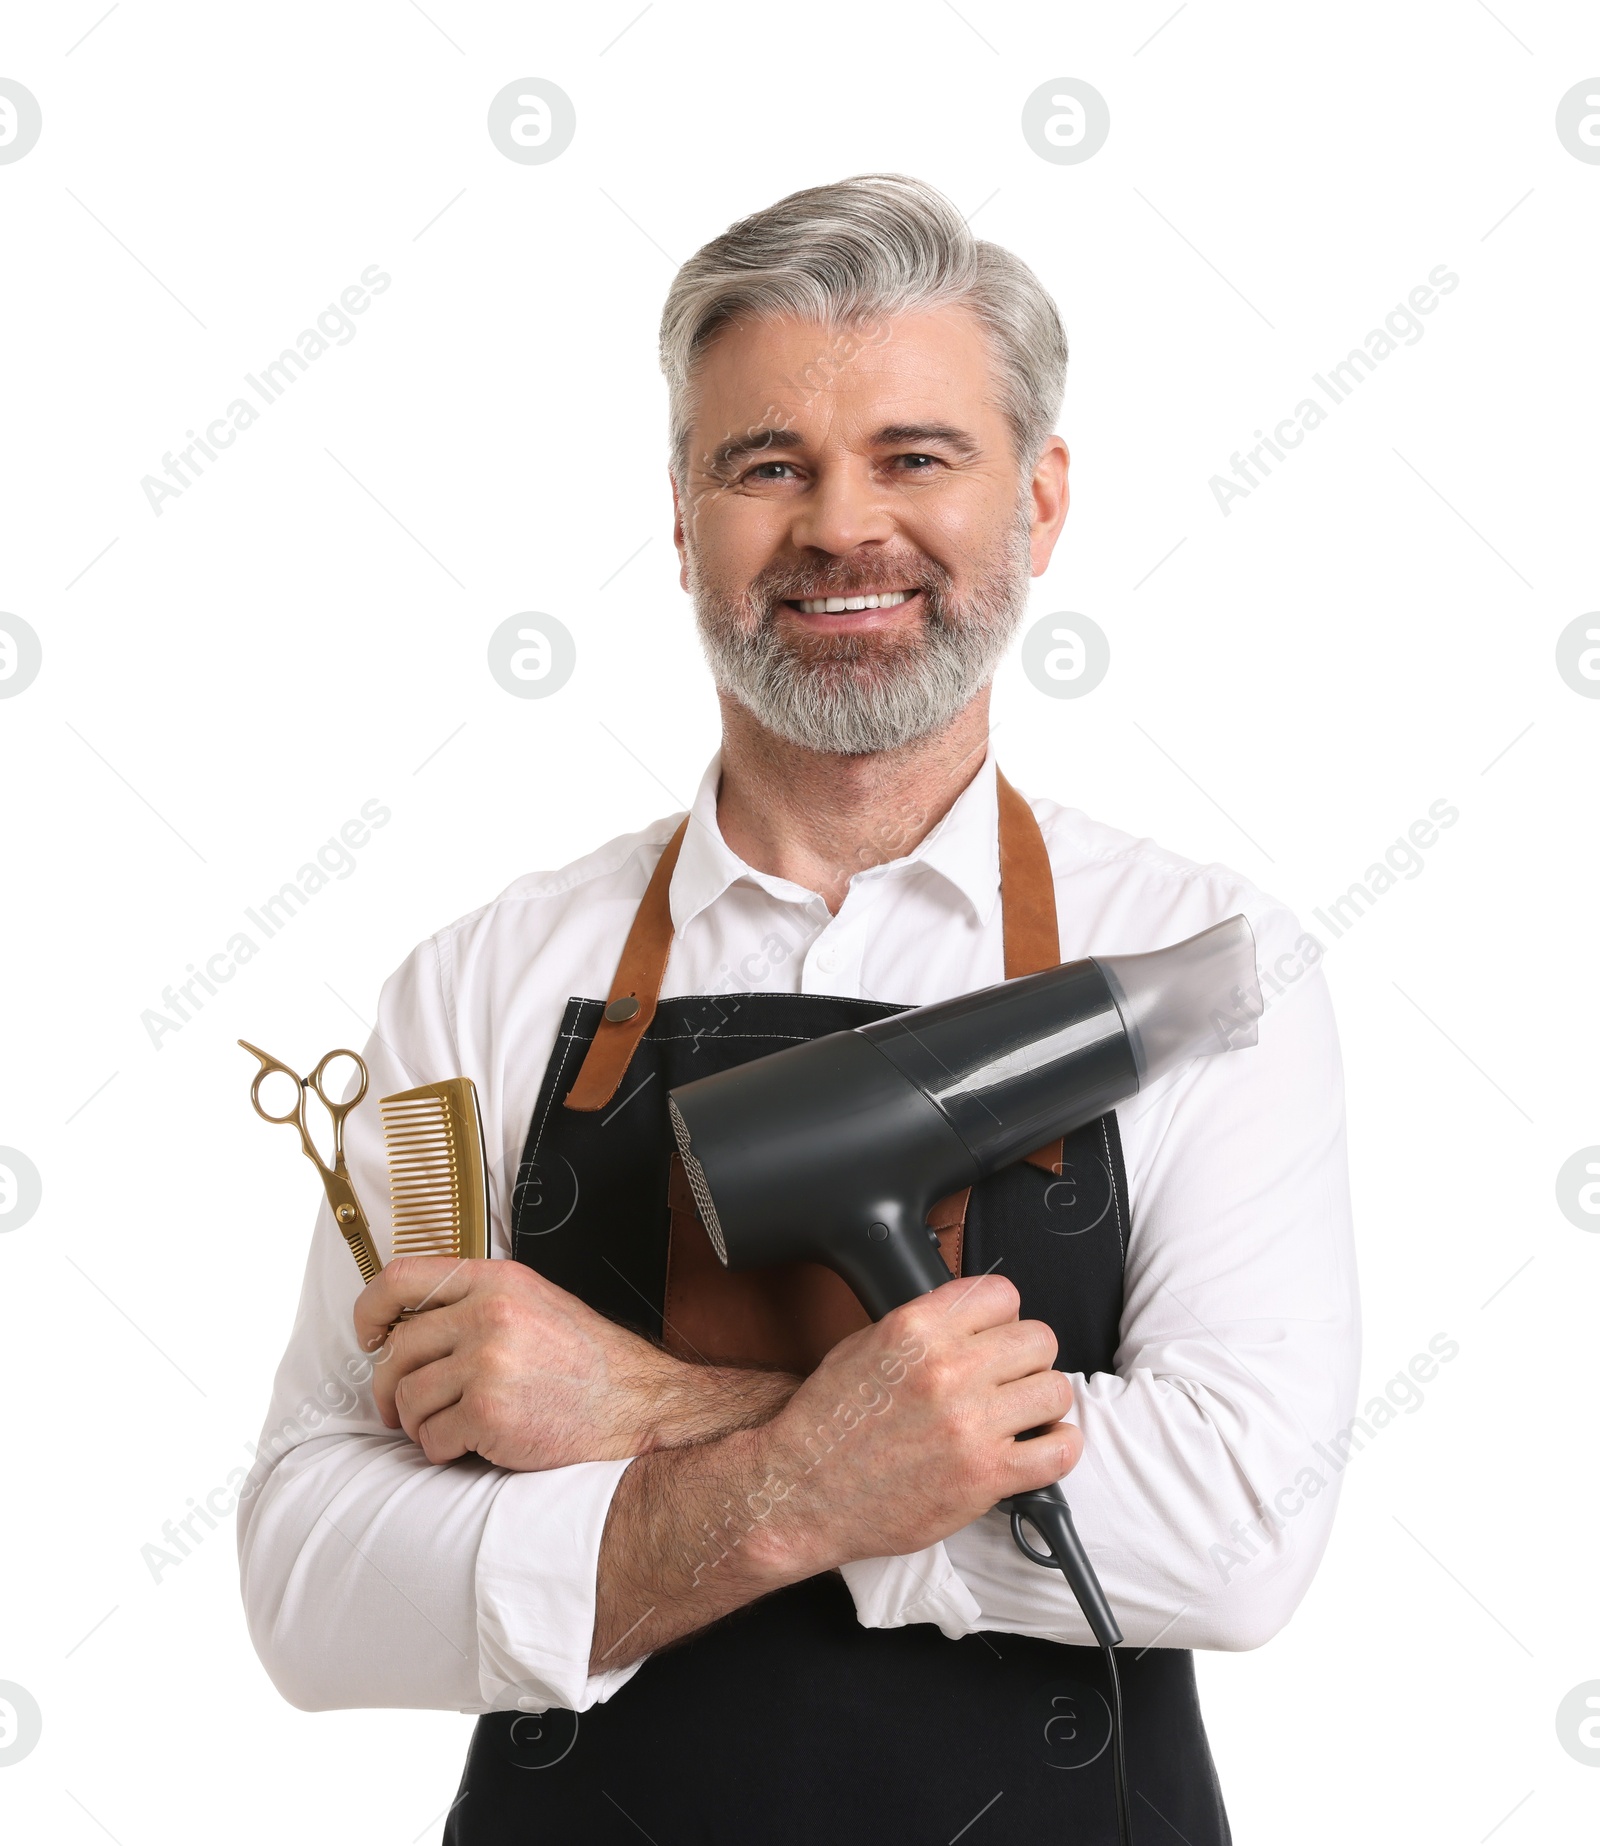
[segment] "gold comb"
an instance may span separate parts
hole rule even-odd
[[[393,1234],[392,1255],[442,1255],[464,1260],[483,1259],[487,1253],[487,1163],[474,1082],[463,1076],[394,1094],[379,1101],[389,1158]]]

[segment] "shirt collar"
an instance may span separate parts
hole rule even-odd
[[[998,801],[994,752],[991,743],[977,772],[938,823],[908,855],[856,874],[858,881],[908,875],[909,868],[925,867],[941,876],[966,898],[979,924],[987,924],[999,899]],[[716,809],[722,764],[720,747],[711,757],[689,809],[689,822],[670,884],[669,903],[675,933],[681,932],[689,922],[739,879],[748,880],[784,901],[804,901],[817,895],[795,882],[751,868],[726,844],[717,821]]]

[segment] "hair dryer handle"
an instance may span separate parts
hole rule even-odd
[[[823,1258],[847,1281],[873,1320],[878,1321],[894,1309],[954,1279],[940,1254],[937,1235],[910,1210],[886,1201],[837,1234]],[[1011,1515],[1013,1535],[1019,1547],[1038,1563],[1057,1566],[1066,1577],[1095,1636],[1108,1649],[1121,1643],[1122,1633],[1076,1531],[1064,1490],[1059,1483],[1000,1502],[1000,1510]],[[1031,1523],[1048,1543],[1049,1555],[1036,1552],[1021,1535],[1021,1520]]]
[[[940,1252],[936,1233],[901,1208],[887,1204],[869,1216],[864,1216],[839,1233],[823,1257],[850,1286],[874,1322],[881,1319],[893,1309],[919,1297],[954,1279]]]
[[[1059,1482],[1048,1487],[1014,1496],[1000,1503],[1000,1510],[1011,1515],[1015,1541],[1036,1563],[1054,1563],[1067,1579],[1082,1611],[1098,1641],[1108,1649],[1122,1643],[1122,1633],[1076,1531],[1067,1499]],[[1046,1540],[1051,1555],[1044,1557],[1026,1543],[1018,1527],[1022,1519],[1033,1525]]]

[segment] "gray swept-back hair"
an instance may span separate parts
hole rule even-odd
[[[661,319],[659,353],[669,392],[671,468],[681,489],[687,478],[690,436],[696,411],[695,367],[719,330],[736,319],[787,316],[847,326],[955,302],[965,303],[986,328],[996,377],[996,404],[1010,422],[1016,459],[1026,481],[1061,409],[1067,359],[1066,339],[1055,303],[1026,263],[999,245],[975,238],[957,208],[933,186],[900,173],[859,175],[799,191],[737,222],[697,251],[677,270]]]

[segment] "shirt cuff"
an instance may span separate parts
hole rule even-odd
[[[934,1623],[951,1640],[976,1631],[982,1623],[981,1606],[956,1572],[942,1542],[912,1554],[847,1562],[839,1568],[855,1602],[859,1624],[871,1628],[892,1628],[922,1621]]]
[[[510,1474],[494,1499],[478,1549],[475,1576],[482,1709],[541,1711],[553,1708],[581,1711],[608,1698],[639,1669],[647,1655],[624,1666],[590,1674],[599,1550],[612,1496],[632,1458],[616,1461],[579,1463],[544,1471]]]

